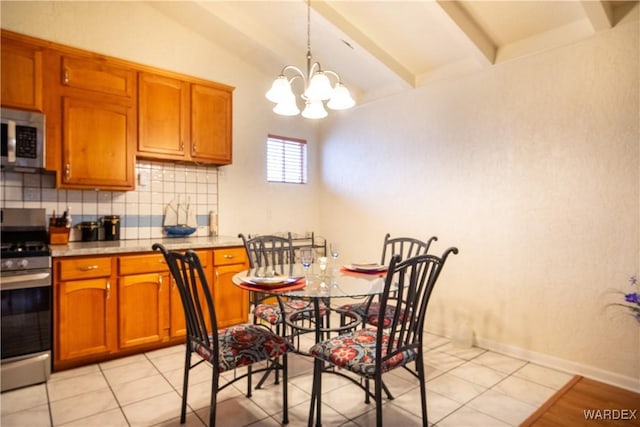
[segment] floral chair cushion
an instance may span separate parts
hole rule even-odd
[[[377,344],[376,339],[377,330],[370,328],[362,329],[321,342],[311,347],[310,354],[315,357],[328,361],[337,366],[351,371],[359,375],[366,376],[373,376],[375,373],[375,353]],[[385,361],[380,368],[383,373],[398,367],[403,366],[415,360],[417,356],[417,351],[411,350],[406,350]],[[386,356],[385,348],[390,339],[388,334],[383,333],[383,351],[382,355]]]
[[[367,313],[366,310],[366,303],[346,304],[340,307],[341,310],[352,311],[364,318],[366,317],[366,323],[377,327],[380,309],[380,303],[372,302]],[[391,321],[394,315],[396,307],[392,306],[387,306],[385,310],[385,314],[383,326],[385,328],[391,326]],[[400,320],[402,320],[404,313],[400,312]]]
[[[254,312],[254,316],[267,322],[272,325],[277,325],[281,323],[283,319],[279,304],[277,303],[270,304],[260,304],[255,307]],[[310,308],[311,303],[307,301],[296,299],[291,300],[284,301],[285,313],[289,316],[295,311]],[[303,319],[313,316],[313,310],[309,310],[297,314],[290,319],[294,321]],[[326,313],[326,309],[321,307],[320,312],[323,317]]]
[[[238,367],[250,365],[257,362],[278,357],[293,349],[291,343],[284,338],[275,334],[267,328],[259,325],[247,324],[241,324],[218,330],[219,371],[224,372]],[[213,349],[201,344],[192,342],[192,350],[209,362],[213,362]]]

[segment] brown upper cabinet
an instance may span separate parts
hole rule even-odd
[[[61,112],[57,117],[61,117],[62,133],[61,170],[58,176],[58,183],[60,188],[94,188],[118,190],[133,190],[135,183],[135,151],[137,131],[135,94],[136,90],[136,71],[128,66],[115,63],[106,58],[91,56],[87,57],[64,54],[60,56],[60,77],[59,88]]]
[[[47,148],[46,169],[57,172],[57,188],[127,191],[135,188],[135,157],[155,160],[189,162],[214,165],[223,165],[232,163],[232,101],[233,87],[81,50],[3,30],[0,48],[2,55],[1,106],[44,112],[47,118]]]
[[[232,87],[217,84],[190,81],[182,78],[141,71],[138,75],[138,119],[139,125],[138,156],[153,159],[167,159],[212,164],[228,164],[232,162],[231,131]]]
[[[17,40],[7,39],[3,37],[1,45],[1,100],[2,106],[28,110],[41,111],[43,107],[42,90],[43,55],[41,47],[29,45]]]

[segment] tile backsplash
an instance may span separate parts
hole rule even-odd
[[[1,207],[46,208],[47,218],[55,212],[57,216],[69,209],[74,226],[83,221],[99,221],[104,215],[119,215],[121,220],[120,239],[156,238],[163,237],[163,221],[165,207],[171,200],[180,196],[183,202],[189,201],[191,206],[195,206],[198,229],[194,235],[209,236],[210,212],[218,213],[218,168],[211,166],[201,166],[145,161],[137,161],[136,166],[136,190],[128,192],[84,190],[67,190],[55,188],[55,175],[51,173],[35,174],[1,171],[0,202]],[[81,232],[74,227],[70,237],[71,242],[81,240]]]

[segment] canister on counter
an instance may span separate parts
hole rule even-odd
[[[85,242],[96,241],[98,240],[99,228],[99,223],[96,221],[85,221],[87,222],[82,222],[78,224],[78,228],[81,232],[81,241]]]
[[[107,216],[103,216],[104,240],[109,241],[114,241],[120,239],[120,216],[116,215],[111,215]]]

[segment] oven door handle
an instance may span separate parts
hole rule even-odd
[[[16,133],[16,122],[10,119],[7,123],[7,161],[10,163],[16,163],[16,148],[17,144]]]
[[[0,280],[1,290],[12,290],[17,289],[39,287],[51,285],[50,279],[51,275],[49,272],[41,272],[43,273],[38,273],[10,276],[2,276]]]

